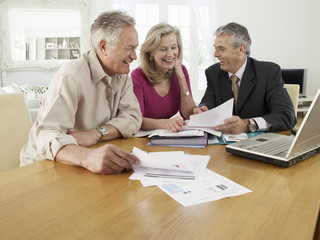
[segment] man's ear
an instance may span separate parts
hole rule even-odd
[[[244,55],[246,50],[246,46],[243,44],[241,44],[238,49],[239,50],[239,54],[240,56]]]
[[[105,55],[107,54],[108,44],[106,40],[105,39],[101,39],[99,43],[99,50],[101,54]]]

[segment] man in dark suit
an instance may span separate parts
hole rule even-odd
[[[235,98],[233,113],[233,117],[225,120],[225,124],[216,127],[216,130],[231,133],[240,133],[249,131],[253,132],[257,131],[278,131],[289,130],[295,126],[296,120],[293,106],[290,98],[284,87],[284,83],[281,77],[281,69],[276,63],[258,61],[250,57],[250,50],[251,40],[247,29],[242,25],[235,23],[230,23],[217,29],[215,33],[215,52],[214,56],[220,61],[206,69],[207,86],[205,94],[201,101],[202,106],[194,109],[195,114],[215,107],[223,103],[232,98]],[[232,85],[232,75],[236,76],[236,85]]]

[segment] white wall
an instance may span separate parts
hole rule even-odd
[[[89,21],[90,25],[91,28],[91,25],[96,18],[97,18],[99,14],[110,9],[111,8],[111,4],[110,1],[106,0],[91,0],[91,7],[89,17],[90,17]]]
[[[233,21],[241,24],[247,27],[252,39],[251,56],[256,59],[276,62],[283,68],[308,68],[307,95],[314,95],[317,89],[320,88],[320,72],[319,64],[320,48],[318,41],[320,34],[320,17],[318,13],[320,6],[320,1],[316,0],[308,0],[304,1],[298,0],[228,0],[216,0],[216,4],[215,23],[217,27]]]
[[[320,78],[320,70],[318,58],[320,55],[320,44],[317,42],[320,37],[320,16],[317,12],[320,8],[320,1],[316,0],[240,0],[215,0],[216,4],[215,21],[215,26],[218,27],[227,23],[234,21],[244,25],[248,28],[250,34],[253,42],[251,52],[251,56],[259,60],[264,60],[276,62],[283,68],[308,68],[308,72],[307,95],[314,95],[317,89],[320,88],[320,81],[316,81]],[[42,84],[47,85],[55,72],[29,72],[12,72],[6,73],[4,80],[4,86],[13,82],[22,84],[29,81],[33,84]],[[88,9],[90,18],[89,21],[90,27],[95,18],[102,12],[110,9],[110,3],[106,0],[91,0],[91,7]]]

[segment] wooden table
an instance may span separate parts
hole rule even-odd
[[[128,179],[132,172],[115,175],[102,175],[94,174],[85,169],[45,160],[25,167],[1,173],[0,178],[0,239],[17,239],[21,240],[76,239],[163,239],[167,240],[178,239],[203,239],[232,240],[236,239],[251,240],[262,239],[301,240],[318,238],[318,228],[316,231],[320,199],[320,154],[289,168],[283,168],[252,160],[234,156],[226,152],[223,145],[212,145],[202,149],[145,146],[149,139],[118,139],[110,142],[129,151],[135,146],[146,151],[182,150],[190,154],[202,154],[211,156],[208,168],[253,191],[252,193],[189,207],[184,207],[156,187],[144,188],[139,181],[132,181]]]

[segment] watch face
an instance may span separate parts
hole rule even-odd
[[[105,137],[108,133],[108,130],[106,128],[102,127],[101,128],[100,126],[96,128],[97,130],[101,135],[101,138],[97,141],[100,142],[104,139],[104,135]]]
[[[104,136],[105,135],[108,133],[107,129],[103,127],[97,127],[97,129],[99,132],[100,133]]]
[[[249,119],[249,123],[250,122],[248,127],[250,132],[255,132],[257,130],[257,126],[254,120],[253,119]]]

